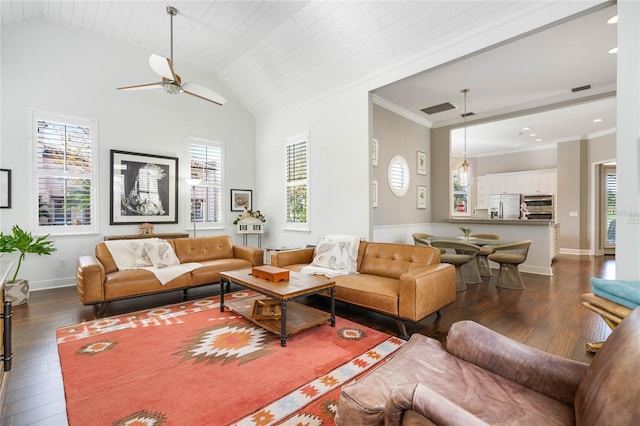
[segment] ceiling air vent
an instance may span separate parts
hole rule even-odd
[[[466,117],[473,116],[476,114],[473,112],[468,112],[465,114],[466,113],[461,114],[461,117],[465,118]]]
[[[425,108],[421,110],[423,112],[430,115],[433,114],[450,110],[456,108],[455,106],[448,102],[445,103]]]
[[[587,85],[581,86],[573,88],[571,90],[573,93],[586,90],[591,89],[592,86],[589,84]]]

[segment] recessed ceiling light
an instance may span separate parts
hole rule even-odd
[[[536,133],[530,133],[529,136],[533,137],[537,135]]]
[[[544,140],[542,138],[538,138],[537,137],[536,142],[540,142]]]
[[[608,52],[608,53],[613,54],[617,53],[618,51],[618,47],[615,47],[611,49]]]
[[[613,17],[608,18],[606,22],[609,24],[616,24],[618,21],[618,15],[611,16]]]
[[[593,123],[599,123],[605,121],[601,118],[597,118],[593,120]]]
[[[530,130],[532,128],[528,127],[524,127],[523,130],[526,131]]]

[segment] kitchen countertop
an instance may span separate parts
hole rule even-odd
[[[459,223],[463,224],[467,223],[482,224],[509,225],[541,226],[548,226],[555,225],[555,222],[547,219],[496,219],[485,218],[463,217],[457,218],[451,218],[447,221],[450,223]]]

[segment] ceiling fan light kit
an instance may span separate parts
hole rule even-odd
[[[170,52],[171,58],[166,58],[156,54],[151,54],[149,61],[149,65],[154,72],[163,79],[159,82],[142,84],[138,85],[119,87],[118,90],[133,90],[159,88],[163,88],[166,93],[172,94],[185,93],[221,106],[226,103],[226,99],[216,92],[206,87],[193,83],[182,83],[180,76],[175,73],[173,66],[173,17],[177,15],[178,11],[174,6],[167,6],[166,11],[170,16],[171,25],[170,30]]]

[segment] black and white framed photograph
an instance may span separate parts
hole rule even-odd
[[[111,150],[111,175],[112,193],[110,201],[110,224],[114,225],[123,224],[155,223],[178,223],[178,157],[172,157]]]
[[[11,170],[7,169],[0,169],[0,208],[11,208]]]
[[[426,209],[427,207],[427,190],[426,186],[417,185],[417,208],[420,209]]]
[[[244,209],[252,210],[252,190],[236,189],[231,189],[231,211],[244,211]]]
[[[417,154],[417,174],[422,175],[426,175],[427,173],[427,153],[418,151]]]

